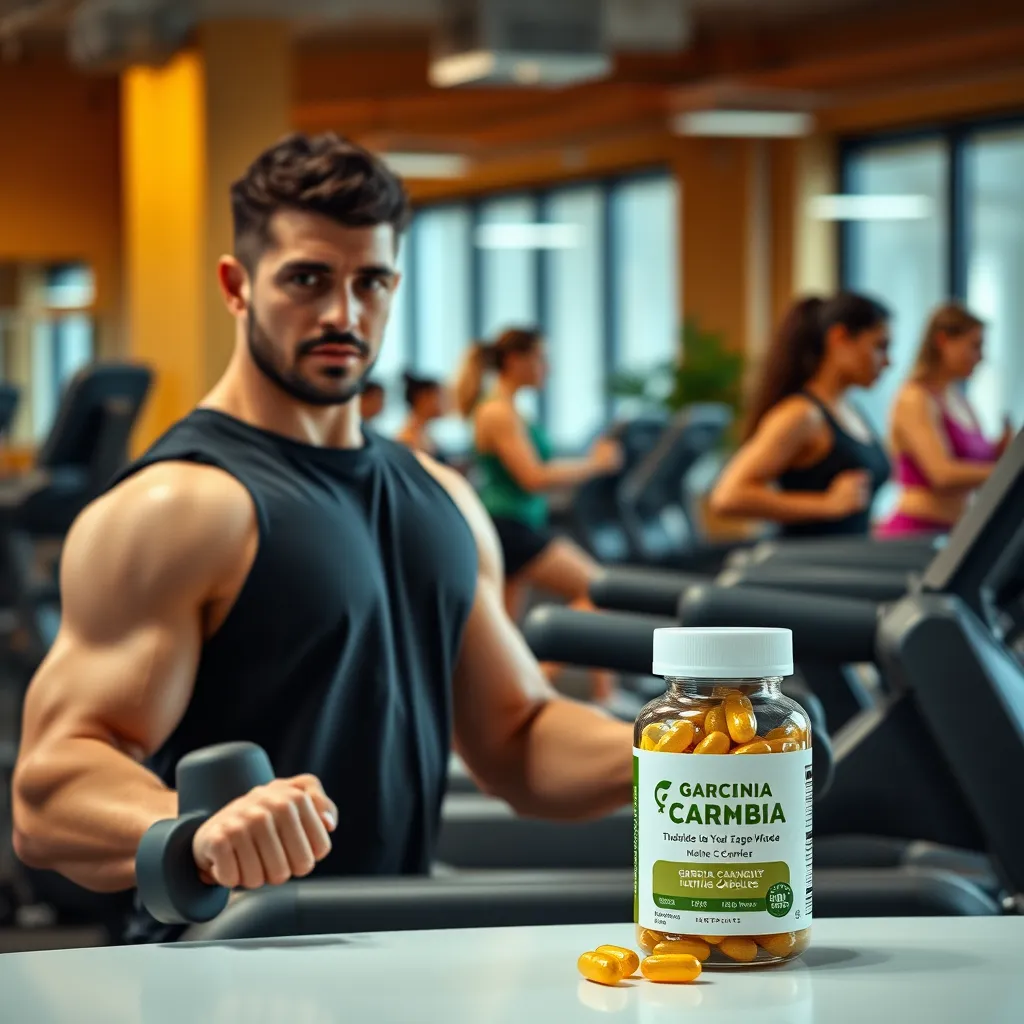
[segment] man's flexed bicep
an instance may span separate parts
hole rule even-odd
[[[61,571],[62,623],[55,643],[34,677],[26,696],[20,753],[14,781],[15,842],[19,856],[30,864],[55,869],[90,889],[111,890],[132,886],[134,853],[139,839],[152,822],[176,814],[177,797],[139,763],[164,742],[180,721],[190,701],[209,611],[238,587],[255,550],[256,532],[252,503],[242,486],[222,472],[203,467],[169,463],[145,469],[86,509],[67,537]]]

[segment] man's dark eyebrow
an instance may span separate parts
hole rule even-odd
[[[358,274],[361,276],[386,278],[390,279],[396,276],[396,272],[394,268],[386,265],[367,265],[359,269]]]
[[[296,273],[296,272],[330,274],[333,270],[330,264],[324,262],[308,260],[296,260],[285,263],[278,272],[279,274]]]

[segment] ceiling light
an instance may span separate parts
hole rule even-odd
[[[385,163],[400,177],[412,179],[451,179],[464,177],[468,171],[469,165],[467,158],[459,154],[423,152],[385,152],[380,155]]]
[[[934,203],[930,196],[922,195],[878,195],[829,194],[812,197],[808,202],[809,215],[817,220],[836,221],[916,220],[930,218],[934,212]]]
[[[571,249],[579,246],[581,237],[580,225],[570,223],[493,223],[480,225],[476,232],[476,247],[484,249]]]
[[[783,138],[805,136],[813,130],[814,120],[810,113],[795,111],[740,110],[703,110],[677,114],[671,121],[671,129],[675,134],[693,136]]]

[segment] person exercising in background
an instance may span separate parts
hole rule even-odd
[[[716,514],[760,519],[780,523],[782,536],[867,535],[870,525],[870,507],[875,494],[888,478],[890,466],[884,447],[865,420],[845,397],[850,387],[871,387],[888,364],[889,314],[881,304],[860,295],[844,293],[829,299],[809,298],[796,303],[786,315],[767,354],[763,374],[752,405],[744,443],[726,467],[712,493],[709,505]]]
[[[617,471],[623,461],[620,446],[610,439],[599,439],[585,458],[553,460],[551,443],[540,424],[525,422],[516,407],[514,398],[521,389],[543,387],[547,373],[543,335],[535,328],[512,328],[503,332],[492,345],[479,341],[470,348],[453,387],[457,408],[472,424],[478,494],[494,525],[501,544],[506,574],[505,597],[509,616],[518,619],[524,584],[553,593],[578,608],[592,609],[587,592],[600,567],[592,558],[568,538],[556,537],[548,527],[548,492]],[[606,674],[595,674],[595,700],[610,696],[611,678]],[[484,397],[484,379],[491,369],[497,374],[494,389]]]
[[[409,411],[406,419],[395,438],[414,451],[421,451],[442,462],[435,443],[429,434],[429,424],[447,415],[447,397],[442,382],[429,378],[421,378],[407,372],[403,376],[405,387],[405,400]]]
[[[902,489],[893,513],[875,529],[878,536],[888,538],[946,532],[958,521],[973,490],[985,482],[1014,435],[1008,422],[998,443],[987,440],[962,387],[982,360],[984,322],[956,303],[939,307],[929,319],[911,377],[901,388],[894,403],[891,427],[891,446],[896,458],[896,478]]]
[[[366,383],[361,394],[360,405],[360,414],[363,422],[367,423],[377,418],[383,411],[386,399],[386,394],[382,385],[376,382],[371,381]]]
[[[576,819],[600,815],[628,802],[632,785],[632,727],[554,693],[504,609],[501,550],[488,517],[464,477],[361,426],[359,394],[377,359],[399,277],[395,257],[409,207],[402,183],[372,154],[331,134],[288,137],[259,156],[231,191],[236,253],[219,260],[218,281],[235,326],[235,347],[227,370],[197,408],[175,424],[76,520],[65,542],[61,569],[62,617],[58,636],[29,686],[13,789],[14,844],[19,858],[98,892],[132,888],[136,848],[150,825],[177,815],[174,766],[190,750],[244,739],[264,746],[279,777],[216,812],[196,831],[190,853],[202,878],[226,887],[252,889],[308,875],[417,875],[430,871],[452,745],[482,787],[530,816]],[[170,939],[178,935],[138,908],[127,936],[134,941]]]

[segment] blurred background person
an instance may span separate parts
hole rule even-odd
[[[744,443],[726,467],[711,496],[711,508],[720,515],[753,518],[777,523],[783,536],[867,535],[872,499],[889,477],[890,466],[886,451],[869,424],[846,397],[850,387],[870,388],[888,364],[889,312],[878,301],[856,294],[842,293],[830,299],[806,298],[796,303],[785,316],[769,348],[751,407]]]
[[[473,441],[472,467],[479,496],[493,520],[502,546],[506,576],[506,607],[516,621],[521,613],[524,586],[529,585],[559,597],[577,608],[592,608],[587,591],[600,568],[597,562],[571,539],[557,535],[549,528],[549,492],[617,471],[623,457],[617,442],[600,438],[585,457],[555,459],[548,435],[539,424],[527,422],[516,407],[516,395],[524,388],[542,389],[548,374],[543,335],[537,328],[511,328],[500,334],[494,343],[477,342],[472,345],[457,376],[454,391],[458,411],[471,422]],[[611,689],[610,676],[596,686],[595,699],[607,697]],[[492,370],[495,376],[493,388],[485,394],[485,380]]]
[[[396,435],[396,439],[414,450],[421,451],[442,461],[446,461],[429,433],[430,424],[446,416],[448,411],[448,402],[444,385],[436,379],[417,376],[407,371],[403,374],[404,396],[408,411],[406,418]]]
[[[362,393],[360,403],[361,416],[364,423],[372,422],[383,412],[386,400],[386,392],[381,384],[373,381],[367,383]]]
[[[998,443],[986,439],[964,387],[983,358],[984,325],[981,319],[956,302],[937,308],[928,321],[912,373],[898,393],[892,412],[891,447],[896,463],[896,481],[901,490],[894,510],[876,529],[880,537],[895,537],[945,532],[957,522],[972,492],[986,480],[1014,434],[1008,421]]]

